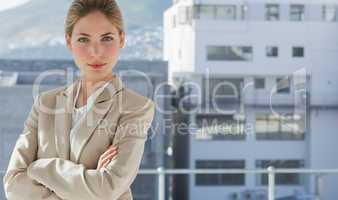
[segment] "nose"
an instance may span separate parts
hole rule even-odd
[[[97,43],[93,43],[90,48],[90,55],[93,57],[100,57],[102,50],[103,49],[99,46],[101,45]]]

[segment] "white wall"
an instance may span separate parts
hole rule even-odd
[[[337,146],[338,136],[338,109],[328,108],[330,109],[312,109],[311,114],[310,149],[310,167],[314,169],[326,168],[338,168],[338,155],[337,157],[338,150]],[[325,176],[322,189],[322,194],[323,200],[329,200],[336,199],[338,196],[337,186],[338,180],[338,175],[332,175],[330,176]]]

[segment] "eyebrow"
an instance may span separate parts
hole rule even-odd
[[[104,36],[111,35],[109,34],[115,35],[116,35],[116,34],[112,32],[107,32],[109,33],[102,34],[101,37]],[[77,35],[81,35],[90,37],[92,35],[90,35],[86,33],[80,33]]]

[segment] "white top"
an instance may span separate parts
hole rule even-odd
[[[81,85],[79,82],[75,98],[74,99],[74,104],[72,116],[72,122],[70,134],[70,141],[73,141],[73,136],[74,138],[73,132],[80,124],[80,123],[82,120],[86,115],[86,114],[93,106],[97,97],[101,94],[104,89],[111,82],[107,82],[95,90],[90,96],[87,101],[87,104],[79,108],[76,108],[75,106],[78,99],[81,87]]]

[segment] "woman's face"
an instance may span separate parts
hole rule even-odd
[[[67,46],[72,53],[76,64],[80,69],[82,77],[89,81],[93,81],[95,82],[107,79],[112,76],[112,69],[116,64],[118,60],[120,50],[124,45],[124,33],[119,34],[118,30],[108,19],[105,15],[100,12],[96,11],[85,16],[78,20],[74,27],[72,36],[66,35]]]

